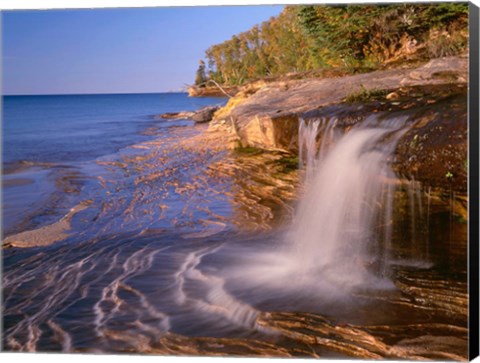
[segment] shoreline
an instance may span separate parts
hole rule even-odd
[[[350,103],[343,101],[326,106],[319,106],[318,102],[310,99],[305,99],[303,109],[313,108],[315,110],[298,112],[294,105],[292,112],[274,103],[278,93],[286,92],[295,98],[297,92],[304,94],[303,88],[311,88],[310,84],[324,84],[326,80],[296,80],[286,88],[285,82],[266,84],[256,82],[252,91],[252,85],[247,85],[223,107],[219,109],[208,106],[193,112],[175,112],[153,117],[158,122],[168,122],[177,120],[181,122],[192,121],[192,117],[206,109],[208,110],[208,118],[213,117],[207,126],[195,124],[183,127],[203,130],[191,139],[181,141],[177,146],[195,153],[228,152],[251,148],[254,153],[260,155],[260,159],[271,154],[277,154],[276,160],[293,160],[296,156],[296,124],[301,117],[306,118],[339,117],[341,122],[337,123],[347,131],[351,125],[362,121],[370,113],[380,112],[401,113],[409,112],[418,119],[419,110],[437,108],[435,99],[449,98],[451,94],[463,94],[465,89],[460,82],[458,90],[451,90],[451,83],[445,86],[442,79],[433,81],[437,86],[429,86],[432,90],[425,88],[409,88],[404,86],[399,89],[391,89],[387,92],[369,96],[363,100]],[[420,131],[414,131],[406,135],[397,147],[405,156],[402,161],[397,158],[394,162],[397,173],[407,181],[412,178],[409,153],[417,140]],[[420,177],[416,171],[414,179],[422,182],[426,181],[441,203],[447,204],[447,200],[442,202],[445,186],[451,181],[445,179],[445,171],[441,170],[439,178],[438,173],[431,176]],[[454,188],[457,192],[455,206],[458,214],[466,219],[465,193]],[[153,137],[149,143],[161,142],[158,138],[158,127],[149,126],[139,133]],[[52,163],[39,163],[19,162],[17,170],[12,170],[13,174],[31,166],[52,167]],[[421,79],[418,69],[430,69],[424,65],[414,70],[408,69],[403,71],[403,75],[414,74]],[[129,145],[127,149],[148,149],[149,140],[138,144]],[[343,78],[347,79],[359,77],[353,76],[331,79],[329,82],[345,82]],[[23,179],[6,186],[27,185],[27,181]],[[264,116],[276,108],[284,109],[280,112],[276,112],[274,117]],[[240,168],[228,160],[225,164],[232,170]],[[422,101],[416,101],[415,94],[423,94]],[[427,125],[433,121],[427,110]],[[454,71],[460,77],[462,65]],[[297,169],[298,160],[288,168]],[[444,67],[453,67],[450,59]],[[419,83],[429,85],[432,81],[427,80]],[[455,181],[456,185],[462,185],[461,179]],[[271,179],[271,172],[265,171],[269,176],[264,179]],[[298,176],[296,181],[291,180],[294,185],[298,185]],[[457,178],[457,169],[451,169]],[[256,129],[262,123],[263,130]],[[373,76],[361,75],[365,79]],[[428,129],[427,133],[432,133],[433,129]],[[269,118],[269,122],[264,121],[265,117]],[[50,226],[45,224],[40,229]],[[280,128],[273,126],[277,123]],[[249,111],[252,107],[255,112]]]
[[[237,156],[232,150],[231,138],[220,131],[211,131],[207,124],[193,124],[189,126],[170,127],[168,138],[163,135],[128,147],[104,160],[101,158],[92,164],[97,175],[87,173],[88,168],[80,171],[85,179],[91,179],[97,191],[92,195],[107,193],[106,197],[92,197],[96,202],[92,202],[91,186],[85,191],[79,190],[74,197],[74,206],[58,220],[29,229],[24,229],[16,233],[11,233],[4,239],[3,248],[23,248],[47,246],[65,240],[79,231],[78,220],[94,220],[96,224],[99,218],[105,218],[105,209],[116,208],[115,195],[123,199],[121,190],[117,187],[110,192],[108,184],[115,183],[123,184],[123,175],[116,175],[118,170],[125,174],[137,188],[160,181],[163,174],[166,179],[162,181],[162,190],[169,184],[174,187],[170,194],[187,197],[194,189],[203,188],[212,189],[201,179],[202,185],[187,179],[185,186],[174,180],[182,174],[183,169],[176,166],[175,155],[191,155],[193,164],[199,162],[199,166],[209,178],[214,175],[230,183],[239,171]],[[264,186],[256,182],[259,189],[245,194],[241,193],[234,202],[232,198],[230,209],[248,207],[249,212],[236,221],[227,215],[219,215],[208,211],[203,220],[198,220],[202,226],[198,229],[187,229],[184,233],[185,237],[197,238],[219,233],[228,226],[224,223],[227,217],[229,229],[241,226],[245,230],[267,230],[271,228],[267,221],[273,218],[268,208],[254,203],[251,198],[258,194],[267,193],[262,196],[279,204],[281,210],[292,210],[289,206],[268,191],[262,191]],[[266,185],[273,183],[284,189],[292,189],[290,193],[281,192],[285,197],[293,199],[294,182],[289,186],[291,178],[289,174],[285,174],[288,182],[273,179],[266,170],[260,174],[256,168],[264,168],[263,164],[266,160],[270,163],[283,158],[279,155],[260,155],[244,162],[242,168],[246,181],[251,179],[264,180]],[[45,214],[43,206],[33,215],[37,218]],[[161,203],[162,214],[171,208],[167,203]],[[223,191],[224,195],[230,200],[233,196],[232,192]],[[280,163],[275,168],[281,170],[284,166]],[[100,211],[98,203],[105,204]],[[159,165],[164,165],[164,170],[158,169]],[[143,223],[143,217],[139,217],[139,223]],[[68,181],[61,173],[59,177]],[[171,157],[174,164],[169,166]],[[126,211],[133,212],[131,206]],[[54,192],[62,193],[59,189]]]
[[[83,202],[57,222],[35,230],[39,239],[45,231],[65,239],[48,238],[52,247],[39,246],[37,250],[18,245],[4,251],[8,261],[7,288],[29,296],[28,284],[24,286],[18,276],[35,276],[45,282],[40,288],[56,300],[48,301],[52,309],[62,309],[62,302],[77,298],[77,304],[90,313],[93,321],[85,319],[71,323],[82,329],[64,331],[71,344],[65,349],[76,352],[75,338],[87,326],[100,334],[89,334],[86,345],[94,349],[161,354],[188,354],[262,356],[274,354],[285,357],[339,357],[427,359],[432,357],[463,359],[466,336],[466,276],[460,271],[451,279],[442,277],[442,267],[432,269],[432,265],[394,259],[391,278],[393,286],[374,296],[360,290],[353,296],[361,303],[382,308],[374,316],[346,303],[347,311],[321,305],[324,296],[315,296],[321,307],[289,312],[288,306],[299,307],[298,294],[285,295],[290,305],[271,306],[269,291],[278,285],[256,285],[236,293],[223,288],[225,281],[232,283],[247,272],[255,281],[257,269],[268,267],[270,253],[282,245],[286,228],[290,228],[298,199],[303,195],[303,171],[298,169],[298,159],[283,150],[266,150],[239,146],[233,123],[214,121],[185,127],[170,127],[167,135],[132,145],[111,157],[97,160],[89,171],[95,177],[79,197]],[[465,225],[453,220],[455,235],[446,248],[439,235],[431,244],[431,257],[445,264],[443,251],[449,251],[448,263],[455,269],[462,265],[462,232]],[[7,347],[16,351],[31,340],[21,335],[30,325],[39,326],[47,317],[38,314],[34,321],[18,319],[15,305],[8,306],[9,290],[7,290],[6,314],[9,318],[6,333],[16,341]],[[223,338],[212,338],[207,330],[200,338],[189,327],[198,323],[182,310],[186,305],[181,302],[192,303],[193,314],[202,314],[215,329],[220,316],[221,330],[255,332],[257,338],[239,338],[236,334]],[[135,322],[127,332],[117,321],[116,311]],[[436,355],[422,348],[427,335]],[[261,334],[266,331],[273,332],[280,338],[273,342]],[[205,301],[195,288],[191,291],[189,287],[198,284],[205,290]],[[436,216],[431,222],[446,227],[444,216]],[[408,248],[397,241],[395,251],[412,253]],[[232,262],[242,271],[232,270],[232,281],[223,272],[228,272]],[[441,207],[432,195],[430,211]],[[33,299],[25,303],[28,309],[38,309]],[[181,319],[178,327],[171,328],[172,317]],[[266,302],[257,306],[257,296],[264,296]],[[244,325],[243,316],[248,317],[255,325]],[[314,299],[307,290],[305,303]],[[75,294],[79,287],[84,294],[80,299]],[[446,344],[444,337],[457,337]],[[26,232],[24,236],[34,241],[33,236]],[[412,336],[412,327],[421,333]],[[42,344],[33,349],[46,349]],[[170,305],[179,304],[178,311]],[[412,318],[406,323],[403,317]]]

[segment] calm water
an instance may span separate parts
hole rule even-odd
[[[160,126],[158,121],[152,117],[162,113],[197,109],[207,105],[224,103],[222,98],[190,98],[184,93],[165,93],[158,94],[81,95],[27,96],[5,96],[3,106],[3,163],[7,170],[14,162],[25,161],[63,163],[90,160],[116,151],[123,147],[145,140],[148,136],[141,136],[141,131],[150,126]]]
[[[53,221],[73,204],[72,194],[65,194],[61,189],[80,189],[86,180],[81,176],[92,171],[84,169],[95,165],[95,160],[108,155],[113,155],[128,146],[149,140],[160,135],[168,135],[169,129],[173,127],[193,125],[191,121],[164,121],[155,116],[163,113],[198,109],[207,105],[216,105],[225,103],[224,98],[190,98],[186,93],[165,93],[159,94],[71,95],[35,96],[5,96],[3,103],[3,206],[2,225],[4,234],[10,234]]]

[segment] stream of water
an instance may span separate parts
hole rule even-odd
[[[293,260],[306,275],[319,274],[323,280],[331,280],[332,287],[336,289],[340,286],[373,285],[380,282],[379,277],[388,277],[389,241],[391,241],[393,197],[397,180],[389,165],[392,154],[399,139],[408,129],[405,124],[406,119],[393,119],[383,122],[372,116],[360,125],[355,127],[345,135],[334,134],[336,119],[311,121],[308,126],[303,119],[300,127],[306,129],[306,140],[316,139],[320,131],[322,138],[319,152],[315,143],[300,141],[301,146],[305,145],[307,150],[307,190],[299,205],[291,237],[294,242]],[[377,277],[368,271],[374,264]],[[316,126],[323,123],[322,127]]]
[[[336,119],[302,120],[299,127],[300,160],[304,186],[291,224],[262,233],[248,233],[232,223],[239,215],[236,179],[215,166],[231,156],[225,149],[189,147],[188,141],[206,131],[200,127],[169,127],[157,138],[136,144],[82,166],[81,173],[89,178],[72,200],[83,208],[71,211],[62,223],[68,222],[65,238],[49,246],[4,250],[4,325],[3,343],[5,349],[24,351],[137,352],[172,354],[213,354],[307,356],[349,356],[352,351],[360,357],[389,357],[430,356],[418,348],[405,348],[404,340],[430,334],[435,337],[461,335],[445,347],[440,339],[430,343],[439,351],[454,350],[457,358],[466,348],[466,317],[464,256],[444,258],[446,249],[461,250],[464,237],[458,224],[447,226],[458,230],[445,245],[444,215],[427,217],[429,226],[437,228],[438,235],[420,233],[419,223],[425,224],[424,211],[431,208],[429,196],[414,186],[410,190],[413,207],[405,216],[398,216],[397,196],[403,187],[390,168],[391,155],[399,138],[408,128],[404,118],[382,119],[373,116],[345,133],[336,129]],[[420,297],[428,287],[443,304],[431,306],[403,295],[413,285]],[[306,331],[323,339],[311,341],[302,336]],[[44,225],[41,233],[58,230]]]

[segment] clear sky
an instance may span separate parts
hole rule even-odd
[[[2,54],[3,94],[131,93],[177,91],[194,80],[199,61],[208,47],[228,39],[234,35],[279,14],[283,6],[261,6],[187,7],[122,9],[6,11],[2,13]]]

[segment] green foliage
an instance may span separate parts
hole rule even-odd
[[[465,217],[461,216],[456,216],[457,220],[457,222],[463,224],[467,224],[468,222],[468,221]]]
[[[427,43],[427,47],[428,55],[433,58],[449,56],[457,54],[461,52],[468,47],[468,39],[467,35],[460,31],[449,31],[445,28],[440,28],[438,29],[433,29],[430,31],[430,35],[429,39]]]
[[[202,85],[207,81],[207,77],[205,72],[206,68],[205,63],[203,60],[201,60],[198,68],[196,73],[195,84],[198,85]]]
[[[368,41],[368,34],[367,29],[378,11],[378,6],[372,5],[326,6],[306,5],[308,6],[301,6],[298,12],[299,21],[303,28],[306,35],[315,44],[314,49],[317,54],[328,58],[327,63],[332,65],[343,64],[347,66],[358,65],[356,60],[363,58],[363,49]]]
[[[246,81],[272,75],[285,74],[289,72],[301,71],[307,69],[308,47],[305,43],[305,39],[299,28],[295,8],[287,7],[279,16],[254,27],[249,31],[236,35],[226,42],[212,46],[206,52],[209,69],[209,77],[220,83],[235,85],[241,84]]]
[[[282,165],[283,167],[283,172],[286,173],[293,171],[298,169],[299,161],[298,156],[284,156],[278,160],[278,163]]]
[[[360,91],[351,93],[347,95],[346,99],[345,97],[345,102],[350,103],[358,103],[367,102],[379,99],[383,99],[388,93],[388,91],[386,90],[372,89],[367,89],[362,85]]]
[[[395,4],[373,5],[321,6],[302,6],[299,11],[299,18],[307,37],[314,39],[317,49],[329,49],[330,64],[336,65],[342,62],[348,67],[358,66],[366,62],[371,65],[380,64],[411,52],[422,43],[428,42],[432,30],[442,27],[447,27],[446,33],[452,36],[449,43],[442,47],[448,47],[448,55],[458,53],[467,46],[466,41],[461,41],[457,34],[462,29],[466,30],[468,15],[468,3],[439,3],[437,4]]]
[[[247,147],[239,146],[236,149],[235,147],[235,151],[241,154],[257,155],[263,152],[263,150],[258,148],[246,146]]]
[[[467,23],[468,15],[468,3],[464,2],[450,2],[446,3],[439,3],[434,6],[429,6],[424,13],[423,20],[427,21],[427,22],[436,26],[444,25],[448,25],[455,21],[460,20],[465,24]]]
[[[406,4],[356,5],[316,5],[286,6],[280,15],[254,27],[250,30],[234,36],[229,40],[212,46],[206,52],[208,71],[203,70],[208,78],[227,85],[237,85],[263,77],[284,75],[293,72],[302,72],[320,69],[343,68],[350,73],[355,73],[359,70],[370,70],[403,59],[420,50],[424,51],[427,57],[436,57],[457,54],[466,50],[468,43],[468,3],[404,3]]]

